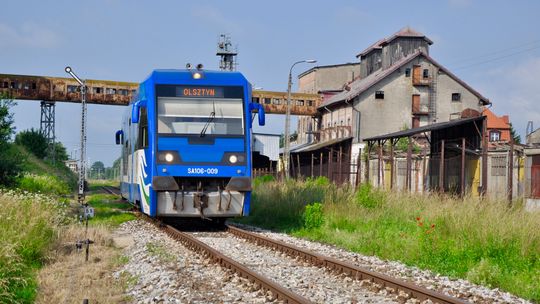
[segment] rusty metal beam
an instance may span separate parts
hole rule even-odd
[[[7,93],[12,99],[27,100],[33,100],[57,102],[70,102],[79,103],[81,99],[80,92],[78,92],[79,85],[75,80],[70,78],[26,75],[0,74],[0,93]],[[100,80],[86,80],[88,88],[87,97],[87,103],[92,104],[113,105],[124,106],[130,104],[129,103],[137,93],[140,83]],[[252,92],[252,101],[263,105],[266,113],[271,114],[285,114],[286,108],[287,92],[260,91],[256,90]],[[314,116],[317,114],[317,107],[321,104],[322,98],[317,94],[291,93],[291,115]]]

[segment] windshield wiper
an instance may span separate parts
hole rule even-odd
[[[204,137],[210,123],[214,120],[215,116],[215,104],[213,101],[213,110],[210,114],[207,121],[204,126],[202,130],[201,129],[200,137]]]

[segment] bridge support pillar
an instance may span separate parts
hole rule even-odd
[[[48,154],[50,158],[54,163],[55,159],[55,101],[41,101],[41,110],[40,127],[40,131],[48,141]]]

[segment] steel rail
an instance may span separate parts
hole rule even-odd
[[[158,221],[151,219],[147,216],[143,216],[144,219],[154,224],[172,238],[180,242],[189,249],[198,253],[208,258],[215,263],[238,274],[240,277],[248,279],[251,283],[259,285],[263,290],[272,292],[275,299],[288,303],[295,304],[307,304],[312,302],[305,298],[283,287],[266,277],[261,275],[254,271],[226,256],[190,235],[182,232],[169,225],[165,225]]]
[[[435,303],[454,304],[469,303],[460,299],[453,297],[410,283],[379,273],[345,262],[302,249],[296,246],[280,241],[272,239],[227,224],[227,230],[235,235],[253,242],[260,245],[276,250],[294,257],[298,257],[310,263],[320,267],[324,267],[332,271],[344,274],[359,280],[368,280],[384,287],[392,288],[395,290],[400,290],[408,294],[411,298],[415,298],[421,301],[430,300]]]

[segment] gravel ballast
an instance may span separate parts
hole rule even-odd
[[[425,288],[436,291],[474,303],[532,303],[524,299],[498,289],[492,289],[474,284],[466,280],[460,279],[453,279],[428,271],[405,265],[399,262],[382,260],[374,256],[368,256],[352,252],[332,246],[290,236],[286,234],[273,232],[267,230],[240,224],[233,224],[237,227],[261,234],[272,239],[279,240],[322,255],[335,258],[339,260],[348,262],[361,267],[425,287]]]

